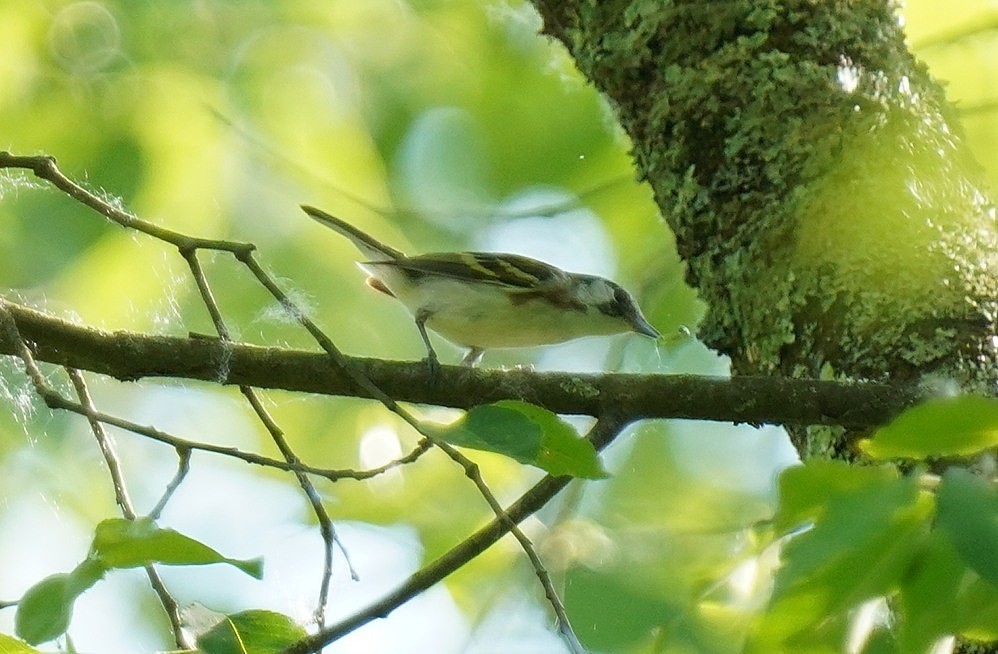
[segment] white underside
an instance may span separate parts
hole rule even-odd
[[[458,345],[483,349],[540,345],[562,342],[585,336],[629,332],[629,326],[622,319],[609,317],[595,309],[585,312],[557,307],[535,297],[515,305],[498,287],[485,285],[469,285],[452,279],[424,277],[416,286],[400,275],[386,274],[384,268],[375,269],[361,266],[381,280],[414,316],[422,309],[430,313],[425,325],[446,339]]]

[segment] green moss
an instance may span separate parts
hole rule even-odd
[[[612,99],[631,138],[639,171],[650,182],[688,265],[688,278],[709,306],[699,334],[706,343],[731,356],[735,372],[816,376],[830,368],[837,376],[909,378],[929,372],[956,375],[961,381],[989,386],[998,375],[993,340],[998,280],[993,251],[998,235],[993,208],[978,185],[978,170],[969,159],[940,87],[908,52],[891,3],[883,2],[734,1],[710,5],[621,0],[614,2],[582,1],[564,35],[582,71]]]
[[[596,399],[599,395],[599,389],[589,381],[576,377],[565,382],[560,386],[563,391],[589,399]]]

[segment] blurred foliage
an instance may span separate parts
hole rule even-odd
[[[975,396],[964,396],[933,399],[906,411],[889,425],[876,431],[871,438],[862,442],[860,446],[867,455],[880,459],[898,459],[908,457],[919,459],[935,457],[965,457],[979,454],[998,447],[998,399]]]
[[[535,35],[540,23],[528,5],[506,1],[414,0],[179,2],[0,0],[0,147],[19,154],[54,154],[66,172],[143,218],[192,234],[254,242],[263,261],[345,352],[388,358],[417,358],[423,349],[411,321],[396,304],[364,287],[350,245],[307,220],[296,205],[315,203],[407,252],[492,247],[519,249],[566,267],[611,275],[635,292],[651,321],[665,333],[694,324],[701,313],[646,187],[635,182],[626,141],[608,110],[557,45]],[[781,518],[773,528],[777,473],[794,459],[781,432],[673,422],[641,424],[604,455],[611,479],[575,486],[525,527],[558,579],[583,641],[605,652],[734,652],[749,635],[758,643],[808,632],[820,649],[844,637],[853,606],[878,594],[895,598],[904,618],[899,643],[923,645],[951,628],[989,637],[984,618],[995,615],[994,588],[966,567],[965,543],[928,529],[926,492],[880,473],[798,469],[783,476]],[[5,172],[0,179],[0,286],[7,296],[92,325],[179,334],[213,330],[182,259],[168,247],[120,229],[27,175]],[[35,399],[14,361],[0,362],[0,393],[11,410],[0,412],[0,588],[0,598],[16,598],[42,578],[75,565],[99,522],[116,514],[110,482],[84,421],[49,411]],[[181,603],[204,601],[223,614],[267,607],[307,622],[318,584],[322,556],[314,519],[289,476],[196,454],[190,475],[160,522],[232,556],[266,555],[269,574],[262,584],[210,569],[200,577],[166,574]],[[416,465],[367,481],[319,485],[362,581],[354,585],[338,557],[332,614],[348,614],[451,546],[490,515],[457,466],[433,451]],[[517,548],[505,540],[412,606],[343,640],[341,651],[485,651],[551,647],[545,603]],[[967,135],[994,183],[998,131],[994,17],[980,0],[946,4],[912,0],[905,7],[911,41],[965,112]],[[304,460],[331,467],[373,467],[412,449],[417,437],[400,421],[370,402],[270,392],[264,400]],[[232,389],[164,382],[124,385],[92,378],[95,401],[102,410],[195,439],[276,454],[264,431]],[[80,650],[129,653],[173,647],[141,573],[115,573],[79,598],[70,632]],[[723,374],[726,365],[694,342],[680,341],[657,350],[626,339],[601,339],[539,351],[488,353],[485,364]],[[220,255],[204,263],[235,337],[252,342],[314,349],[310,340],[237,265]],[[151,508],[177,465],[169,450],[114,430],[138,510]],[[499,455],[471,453],[502,502],[518,496],[540,473]],[[815,526],[786,547],[771,616],[796,615],[776,632],[751,622],[768,601],[784,538],[807,517]],[[890,549],[869,519],[855,526],[848,517],[869,513],[904,531],[904,551]],[[968,497],[988,507],[987,493],[948,478],[950,509]],[[867,587],[852,586],[869,566],[890,559],[889,573]],[[819,610],[838,612],[819,634],[802,622]],[[834,594],[798,612],[811,582]],[[939,586],[977,621],[928,597]],[[849,551],[823,568],[820,547],[827,541]],[[13,610],[0,611],[0,632],[13,633]],[[455,414],[423,408],[423,418],[447,422]],[[69,383],[53,368],[50,381],[68,395]],[[946,529],[961,534],[955,509]],[[854,551],[845,536],[864,536]]]

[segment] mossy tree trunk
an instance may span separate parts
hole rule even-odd
[[[997,219],[941,88],[907,49],[892,2],[788,1],[663,2],[644,0],[535,0],[547,33],[565,44],[582,72],[611,100],[632,143],[639,174],[648,180],[688,267],[687,279],[709,306],[698,335],[705,343],[730,357],[734,374],[910,380],[932,375],[955,380],[964,388],[993,393],[998,375],[998,349],[995,342],[998,288]],[[793,434],[800,456],[851,456],[841,439]]]
[[[649,182],[688,267],[687,278],[709,307],[698,334],[705,343],[731,357],[733,373],[905,381],[936,378],[955,381],[962,389],[993,394],[998,386],[998,229],[994,207],[980,185],[979,171],[962,141],[959,126],[941,88],[907,49],[894,4],[886,1],[732,0],[723,2],[635,0],[534,0],[548,34],[566,45],[581,71],[609,98],[631,140],[639,174]],[[843,433],[817,429],[790,433],[801,457],[853,458]],[[962,644],[961,651],[998,652],[996,644]]]

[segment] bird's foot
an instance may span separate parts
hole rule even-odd
[[[437,386],[442,378],[442,373],[441,366],[435,353],[431,349],[429,353],[423,360],[427,368],[429,382],[431,386]]]
[[[461,361],[461,366],[472,367],[477,365],[481,360],[484,353],[484,349],[472,347],[466,354]]]

